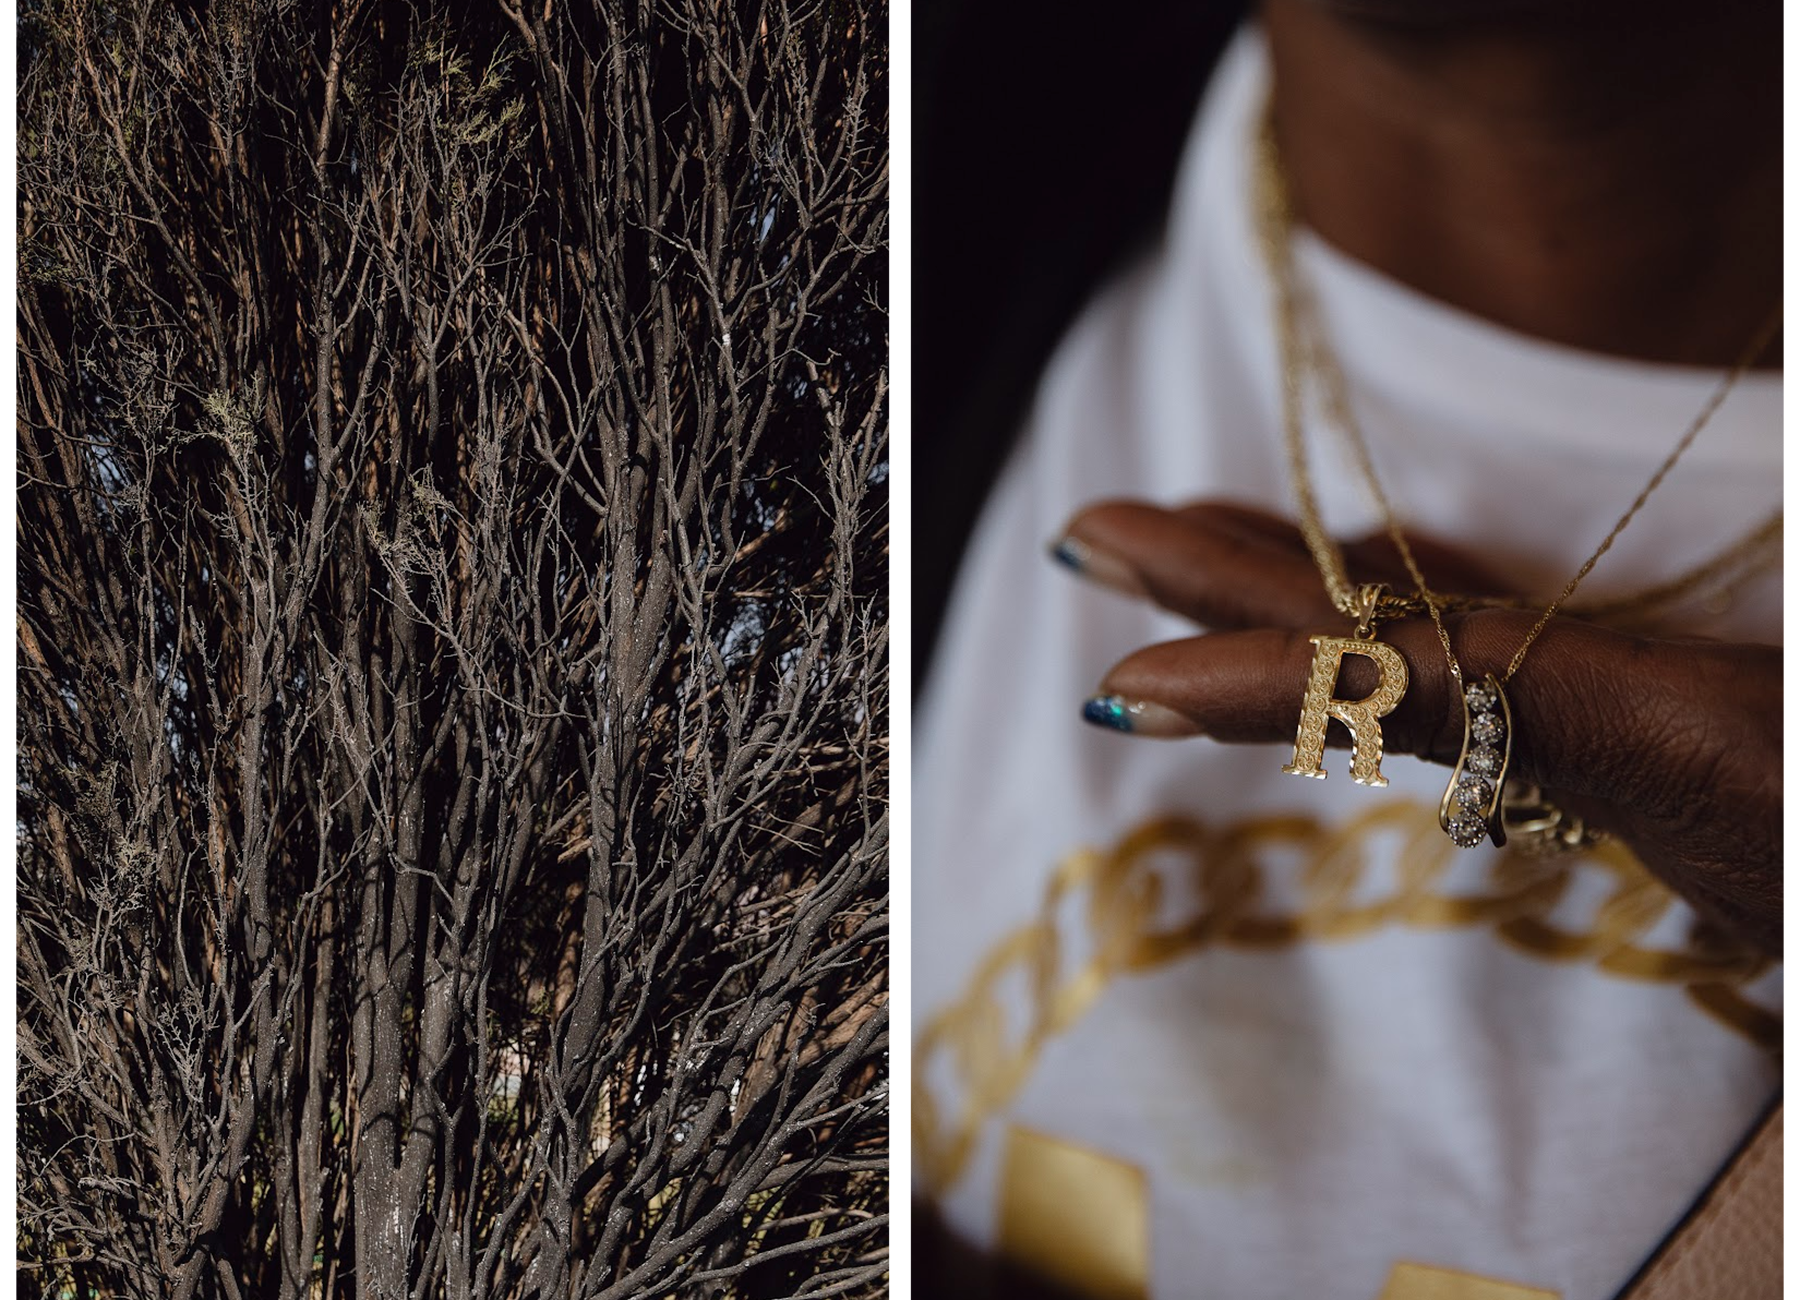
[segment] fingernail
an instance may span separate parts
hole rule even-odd
[[[1152,738],[1186,738],[1203,734],[1201,729],[1189,718],[1169,708],[1147,701],[1131,699],[1115,694],[1093,696],[1082,707],[1082,718],[1092,725]]]
[[[1090,581],[1133,597],[1144,598],[1149,594],[1132,567],[1113,555],[1078,538],[1065,535],[1050,545],[1049,552],[1054,560]]]

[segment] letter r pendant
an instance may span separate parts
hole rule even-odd
[[[1328,775],[1322,766],[1328,718],[1335,717],[1346,726],[1352,738],[1351,777],[1355,782],[1381,788],[1389,784],[1379,768],[1384,746],[1379,719],[1392,711],[1404,695],[1409,680],[1406,662],[1393,647],[1370,639],[1311,636],[1314,652],[1309,679],[1303,700],[1292,761],[1282,768],[1286,773],[1323,779]],[[1361,700],[1343,700],[1334,694],[1338,674],[1345,654],[1361,655],[1375,663],[1379,679],[1374,691]]]

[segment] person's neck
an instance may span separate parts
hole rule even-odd
[[[1780,8],[1770,2],[1630,8],[1555,5],[1543,16],[1404,23],[1344,17],[1313,0],[1266,0],[1265,21],[1273,67],[1275,126],[1298,216],[1328,243],[1421,292],[1524,333],[1583,349],[1659,362],[1720,366],[1736,362],[1779,302],[1781,276]],[[1777,365],[1779,338],[1759,362]]]

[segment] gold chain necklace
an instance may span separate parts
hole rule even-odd
[[[1539,636],[1658,487],[1781,326],[1779,309],[1723,380],[1607,536],[1539,615],[1502,674],[1467,683],[1444,625],[1443,613],[1518,602],[1446,596],[1431,591],[1397,522],[1348,401],[1347,382],[1315,316],[1309,314],[1292,261],[1292,215],[1269,117],[1265,112],[1257,145],[1256,201],[1258,231],[1275,285],[1285,445],[1304,537],[1334,606],[1357,621],[1351,639],[1313,636],[1314,658],[1288,773],[1320,777],[1326,719],[1335,715],[1349,728],[1353,739],[1352,778],[1368,785],[1386,785],[1378,770],[1382,746],[1378,720],[1400,702],[1408,679],[1405,664],[1395,650],[1373,640],[1378,620],[1429,613],[1463,704],[1465,741],[1440,803],[1440,825],[1457,845],[1469,848],[1487,839],[1502,846],[1509,830],[1530,849],[1555,852],[1590,844],[1598,835],[1545,801],[1537,788],[1507,780],[1514,726],[1505,690]],[[1383,517],[1384,524],[1415,585],[1416,599],[1394,596],[1378,585],[1351,586],[1338,545],[1322,525],[1306,461],[1303,424],[1307,361],[1321,375],[1329,414],[1345,436],[1357,466]],[[1615,612],[1667,605],[1707,585],[1728,579],[1732,588],[1747,580],[1741,561],[1772,551],[1782,529],[1779,511],[1722,555],[1633,596],[1592,608]],[[1333,694],[1344,654],[1361,654],[1377,664],[1378,688],[1361,701],[1344,701]]]

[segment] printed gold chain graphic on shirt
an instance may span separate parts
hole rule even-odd
[[[1483,894],[1450,893],[1438,889],[1456,851],[1440,833],[1435,808],[1393,800],[1335,827],[1305,815],[1267,816],[1216,828],[1182,817],[1159,818],[1134,829],[1108,851],[1080,850],[1064,859],[1051,878],[1038,918],[991,948],[962,995],[929,1021],[915,1041],[913,1131],[917,1167],[926,1188],[939,1195],[959,1181],[987,1121],[1006,1109],[1028,1080],[1044,1045],[1076,1023],[1116,978],[1154,970],[1210,948],[1274,951],[1310,941],[1348,941],[1394,925],[1430,930],[1487,928],[1514,950],[1542,960],[1587,964],[1611,976],[1679,987],[1696,1007],[1762,1048],[1776,1050],[1781,1039],[1781,1016],[1746,999],[1739,986],[1770,969],[1770,960],[1721,938],[1696,937],[1681,949],[1651,948],[1642,942],[1676,899],[1618,843],[1553,860],[1510,852],[1497,856]],[[1551,916],[1582,871],[1612,878],[1585,931],[1560,927]],[[1357,892],[1371,866],[1366,849],[1381,834],[1399,834],[1395,889],[1385,898],[1361,902]],[[1296,852],[1303,905],[1289,914],[1262,910],[1263,895]],[[1162,923],[1171,857],[1185,870],[1201,905],[1175,923]],[[1024,1013],[1009,1011],[1008,984],[1023,988]]]

